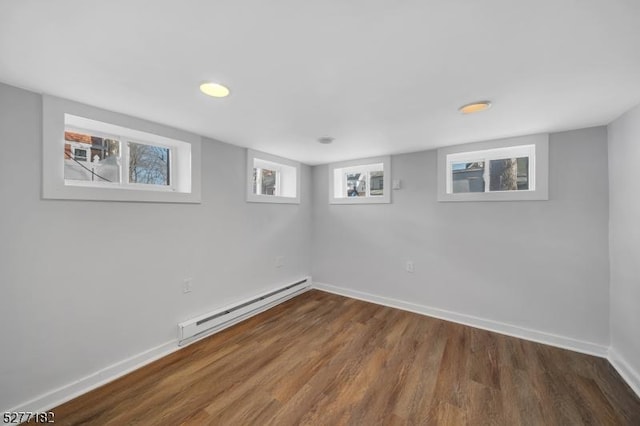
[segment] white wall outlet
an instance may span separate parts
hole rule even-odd
[[[282,256],[277,256],[275,260],[275,264],[276,268],[280,268],[284,266],[284,257]]]
[[[192,292],[193,286],[192,287],[193,281],[193,279],[192,278],[188,278],[183,280],[183,284],[182,288],[184,294]]]
[[[401,180],[399,179],[395,179],[393,180],[392,181],[392,189],[397,190],[401,189]]]
[[[410,273],[414,273],[414,262],[412,261],[406,261],[406,265],[405,266],[406,272]]]

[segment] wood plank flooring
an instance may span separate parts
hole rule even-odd
[[[606,360],[419,315],[313,290],[299,296],[255,317],[188,347],[54,409],[56,424],[141,425],[299,425],[576,425],[584,424],[619,425],[640,425],[640,401]]]

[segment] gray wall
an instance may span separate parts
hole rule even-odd
[[[0,412],[115,363],[176,338],[178,322],[310,273],[310,167],[302,167],[302,197],[300,205],[245,203],[245,149],[209,140],[203,142],[202,169],[202,205],[41,200],[41,96],[0,84],[0,142],[3,148],[0,157],[0,287]],[[181,294],[182,279],[194,278],[192,294]],[[274,261],[277,255],[285,256],[285,266],[276,270]]]
[[[392,156],[392,178],[402,180],[402,189],[393,191],[391,204],[359,205],[327,205],[327,166],[313,167],[313,256],[312,273],[314,281],[380,296],[469,315],[606,346],[608,342],[608,227],[607,128],[601,127],[550,135],[550,201],[443,203],[436,202],[436,150]],[[404,271],[406,259],[415,262],[415,273],[411,274]]]
[[[628,369],[634,369],[628,372],[635,380],[636,391],[640,393],[640,172],[640,105],[609,125],[610,215],[610,257],[611,265],[610,300],[611,322],[611,347],[614,355],[622,359]]]

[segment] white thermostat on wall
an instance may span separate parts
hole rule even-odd
[[[392,182],[392,189],[396,190],[401,188],[401,180],[397,179],[394,179]]]

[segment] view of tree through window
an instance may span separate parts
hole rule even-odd
[[[521,157],[519,158],[511,158],[497,159],[488,161],[489,166],[488,177],[486,173],[486,161],[482,161],[453,163],[451,167],[452,177],[452,193],[466,193],[490,191],[508,191],[529,190],[529,157]]]
[[[366,173],[358,173],[347,173],[346,177],[347,187],[347,197],[366,197]]]
[[[386,203],[390,203],[389,172],[390,168],[389,161],[389,157],[378,157],[360,160],[355,160],[331,164],[329,165],[330,171],[330,184],[332,191],[329,202],[332,204],[365,204]]]
[[[517,158],[492,160],[490,162],[490,191],[497,191],[527,190],[529,188],[528,181],[528,177],[529,161],[528,157]]]
[[[383,191],[384,171],[358,172],[352,172],[346,173],[346,189],[347,197],[356,197],[379,196],[383,196]],[[369,182],[369,187],[367,193],[367,182]]]
[[[163,147],[130,142],[128,143],[129,151],[129,182],[134,183],[143,184],[162,185],[166,186],[170,185],[170,149]]]
[[[490,201],[523,200],[548,200],[548,135],[543,134],[508,140],[493,141],[469,145],[469,147],[480,147],[484,149],[471,150],[467,147],[446,147],[438,150],[438,201]]]

